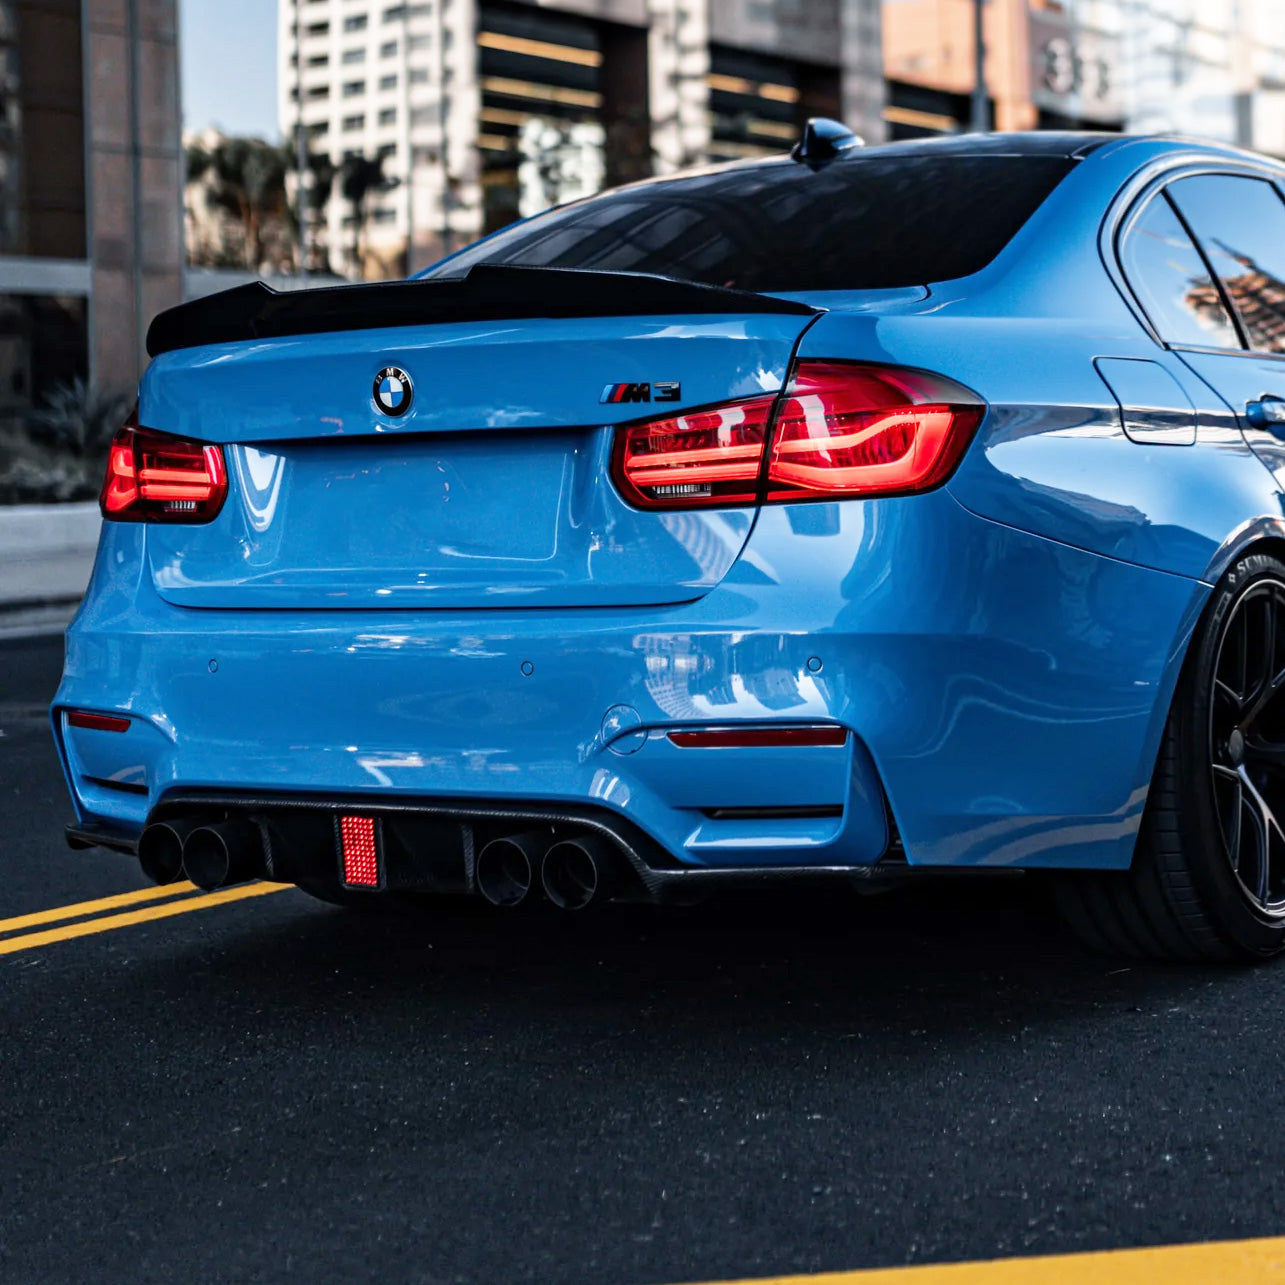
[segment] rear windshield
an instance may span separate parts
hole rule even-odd
[[[1066,157],[958,155],[846,158],[816,170],[787,161],[681,177],[622,189],[548,212],[499,233],[430,271],[427,276],[457,277],[478,263],[658,273],[697,282],[763,292],[891,288],[948,280],[978,271],[996,256],[1075,163]]]

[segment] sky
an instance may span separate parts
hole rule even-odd
[[[227,133],[255,135],[274,140],[279,139],[276,88],[277,0],[179,0],[181,72],[184,129],[198,131],[214,124]]]

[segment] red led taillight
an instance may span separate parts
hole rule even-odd
[[[843,746],[848,738],[846,728],[834,725],[811,725],[778,728],[762,727],[735,728],[731,727],[670,732],[667,739],[680,748],[758,748]]]
[[[837,362],[801,362],[774,422],[766,499],[773,503],[797,499],[914,493],[934,487],[950,476],[981,419],[981,404],[955,401],[964,390],[926,373]]]
[[[110,448],[105,482],[100,497],[100,509],[108,520],[204,523],[216,517],[227,495],[227,472],[221,447],[183,439],[138,426],[136,416],[132,417],[117,433]]]
[[[345,884],[360,887],[378,887],[380,882],[375,822],[371,817],[343,816],[340,820],[340,825]]]
[[[107,715],[90,711],[71,710],[67,714],[67,722],[70,727],[84,729],[120,733],[128,731],[132,721],[127,717]]]
[[[616,480],[628,500],[642,508],[670,508],[742,505],[756,502],[767,429],[776,397],[756,398],[622,428],[617,435],[614,460]]]
[[[985,405],[961,385],[927,372],[842,361],[800,361],[789,386],[780,396],[756,398],[619,428],[613,461],[616,483],[629,501],[641,508],[712,507],[917,493],[941,484],[955,468],[981,420]]]

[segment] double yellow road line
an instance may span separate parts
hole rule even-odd
[[[1089,1281],[1097,1285],[1208,1285],[1274,1283],[1285,1285],[1285,1237],[1277,1237],[1030,1258],[876,1269],[724,1282],[705,1285],[1078,1285]],[[279,892],[292,885],[260,882],[204,894],[188,881],[105,897],[0,920],[0,956]]]
[[[292,885],[259,882],[203,894],[190,882],[183,882],[144,889],[0,920],[0,956],[38,948],[57,942],[92,935],[282,891]]]

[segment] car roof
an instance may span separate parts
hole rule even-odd
[[[1282,168],[1282,159],[1215,139],[1172,133],[1131,134],[1100,131],[1016,131],[1008,133],[964,134],[910,140],[851,149],[835,159],[885,158],[947,155],[1060,157],[1076,161],[1097,152],[1116,154],[1126,148],[1148,160],[1172,152],[1200,152],[1224,160],[1237,159]]]
[[[1096,152],[1116,152],[1124,148],[1147,153],[1140,161],[1176,151],[1189,152],[1195,149],[1223,159],[1238,159],[1281,167],[1281,160],[1213,139],[1173,134],[1130,134],[1102,131],[1055,131],[1051,130],[955,134],[856,147],[842,151],[826,164],[858,163],[868,159],[893,160],[952,156],[1061,158],[1078,161]],[[767,157],[736,160],[641,180],[640,185],[682,178],[701,173],[752,170],[795,163],[787,153]]]
[[[1123,135],[1113,132],[1071,131],[1016,131],[1003,133],[961,134],[908,140],[862,147],[843,153],[843,158],[857,159],[873,156],[905,156],[950,154],[1019,156],[1080,157],[1108,143],[1120,140]]]

